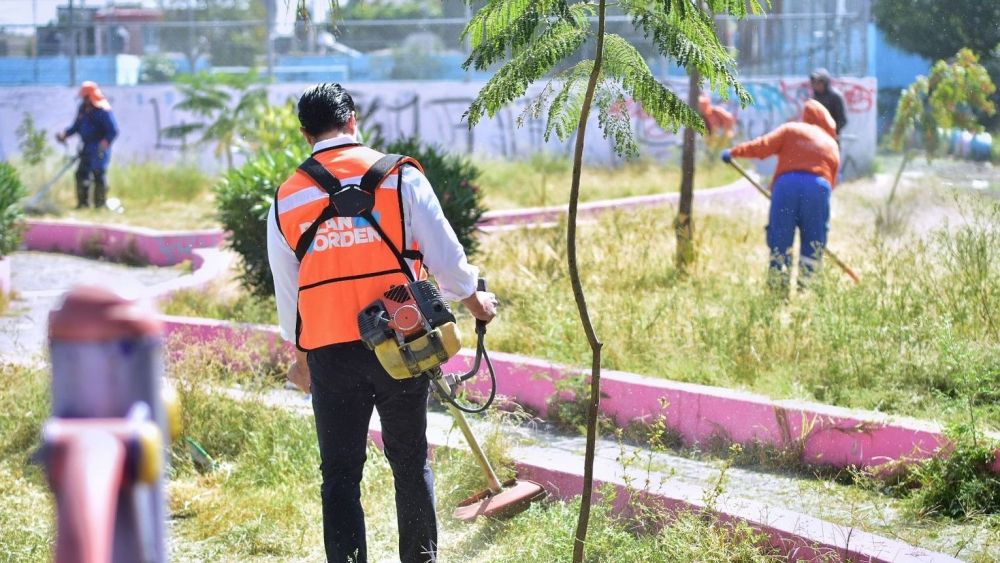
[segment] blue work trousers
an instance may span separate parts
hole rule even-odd
[[[365,519],[360,496],[360,485],[366,457],[369,422],[374,408],[379,411],[384,451],[393,472],[399,540],[399,554],[401,563],[426,563],[436,561],[437,533],[433,478],[427,457],[428,449],[426,435],[429,383],[426,378],[397,380],[390,377],[369,349],[357,342],[332,346],[308,352],[307,356],[311,377],[312,399],[320,452],[322,481],[321,492],[325,549],[328,563],[365,563],[367,559]]]
[[[774,182],[766,237],[771,256],[770,267],[771,273],[777,275],[786,285],[792,261],[791,249],[794,241],[795,229],[799,228],[800,240],[800,281],[809,277],[819,266],[823,248],[827,244],[828,225],[830,214],[831,187],[828,181],[820,176],[805,172],[789,172],[781,175]]]

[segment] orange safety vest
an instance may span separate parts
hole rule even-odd
[[[399,155],[386,155],[367,147],[351,143],[320,151],[305,161],[293,175],[278,188],[275,197],[277,224],[283,236],[299,259],[296,344],[300,350],[307,351],[329,345],[361,340],[356,315],[392,286],[406,284],[423,275],[421,257],[416,242],[407,249],[401,190],[403,164],[411,164],[422,170],[417,160]],[[381,184],[394,173],[396,177],[395,186]],[[412,269],[406,259],[414,260]]]

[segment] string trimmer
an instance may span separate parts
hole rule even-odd
[[[460,340],[454,315],[431,281],[422,280],[403,286],[393,286],[380,298],[359,313],[358,320],[362,340],[376,355],[391,377],[398,379],[426,376],[433,385],[437,395],[446,405],[461,431],[488,483],[488,488],[460,502],[453,514],[455,518],[465,521],[473,521],[479,516],[499,518],[511,517],[527,509],[531,503],[547,496],[544,488],[535,482],[515,479],[501,483],[463,414],[484,412],[492,403],[496,393],[496,378],[494,369],[484,345],[486,322],[476,320],[477,343],[475,361],[467,373],[443,374],[441,366],[460,350]],[[484,359],[491,379],[491,391],[485,402],[476,408],[463,405],[455,398],[454,388],[477,375]],[[479,279],[478,291],[486,291],[485,280]]]
[[[851,278],[856,283],[860,283],[860,279],[857,274],[828,248],[824,245],[822,249],[825,255],[829,258]],[[739,165],[735,162],[730,161],[729,164],[733,167],[747,180],[756,188],[756,190],[769,200],[771,199],[771,194],[766,190]]]
[[[63,166],[56,174],[25,202],[24,207],[25,211],[37,213],[44,212],[42,204],[43,200],[51,189],[62,177],[80,158],[79,153],[66,160]]]

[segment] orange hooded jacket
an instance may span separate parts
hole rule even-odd
[[[706,95],[699,95],[699,112],[705,121],[708,128],[709,134],[722,135],[732,138],[736,121],[734,116],[724,108],[720,106],[713,105],[710,98]]]
[[[815,100],[806,100],[803,110],[802,121],[785,123],[773,131],[756,139],[741,144],[731,149],[731,156],[763,159],[774,155],[778,155],[778,163],[773,178],[777,178],[783,173],[796,171],[813,173],[826,179],[834,188],[840,161],[839,148],[836,141],[836,126],[834,120],[824,106]]]

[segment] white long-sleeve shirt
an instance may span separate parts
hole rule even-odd
[[[479,270],[468,263],[464,250],[444,215],[440,204],[429,181],[417,168],[408,165],[403,167],[402,186],[397,186],[397,175],[392,174],[381,184],[381,188],[401,189],[407,248],[416,240],[423,255],[423,262],[435,278],[444,297],[455,302],[474,294]],[[296,330],[299,261],[278,228],[273,203],[267,221],[267,251],[274,282],[279,324],[282,338],[294,342]],[[356,142],[353,136],[345,134],[315,143],[313,152]]]

